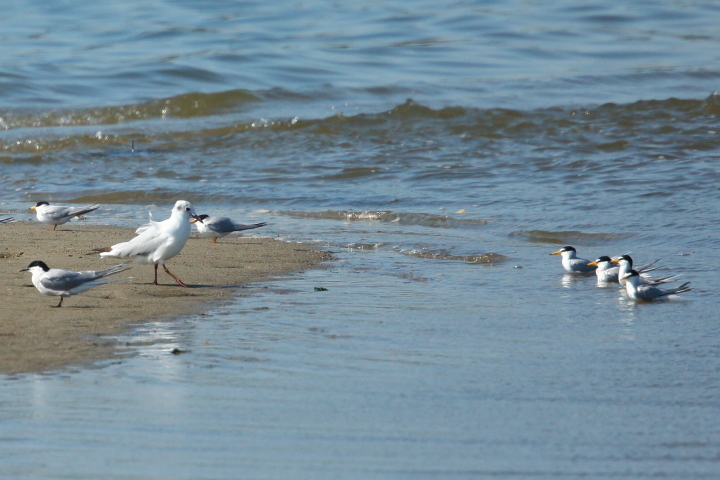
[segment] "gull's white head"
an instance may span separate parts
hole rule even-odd
[[[190,202],[183,200],[178,200],[173,207],[172,216],[180,216],[183,218],[188,220],[192,218],[201,222],[203,221],[196,215],[194,208]]]

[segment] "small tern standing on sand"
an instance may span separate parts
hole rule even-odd
[[[663,289],[650,285],[640,284],[640,275],[636,270],[632,270],[621,277],[626,281],[625,286],[629,297],[635,300],[651,301],[663,297],[687,292],[693,290],[687,286],[691,283],[687,282],[678,287],[671,289]]]
[[[198,219],[189,221],[195,224],[198,230],[199,234],[202,238],[213,238],[212,243],[217,243],[218,239],[232,233],[262,227],[268,224],[265,222],[250,224],[245,224],[237,223],[226,217],[211,216],[203,214],[198,216]]]
[[[190,235],[191,227],[189,220],[193,218],[201,222],[190,202],[178,199],[173,208],[170,218],[160,222],[151,221],[149,225],[137,230],[142,232],[132,240],[114,245],[108,248],[99,250],[102,257],[133,258],[139,262],[150,263],[154,264],[155,275],[153,284],[158,285],[157,278],[158,265],[162,265],[165,272],[169,275],[182,287],[188,287],[185,283],[169,271],[165,265],[165,261],[179,254],[185,245]]]
[[[76,295],[82,293],[100,285],[121,281],[126,279],[108,280],[99,280],[105,277],[127,270],[127,266],[130,262],[123,263],[100,271],[75,271],[63,269],[50,269],[43,261],[33,261],[25,268],[18,271],[28,271],[32,272],[32,283],[41,294],[51,296],[60,296],[61,300],[54,308],[60,308],[65,297]]]
[[[56,230],[57,226],[67,223],[72,218],[94,211],[99,208],[100,204],[82,207],[52,206],[46,201],[40,201],[35,206],[29,207],[36,211],[37,220],[42,223],[53,225],[52,230]]]
[[[561,255],[562,257],[561,262],[564,269],[569,273],[593,273],[596,269],[596,265],[588,265],[591,261],[579,258],[576,255],[576,249],[571,246],[565,246],[559,250],[550,254],[551,255]]]

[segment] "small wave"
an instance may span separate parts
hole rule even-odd
[[[29,114],[25,113],[5,112],[0,120],[0,128],[7,129],[70,126],[112,125],[134,121],[158,118],[182,118],[201,117],[219,114],[233,110],[245,103],[262,101],[258,94],[245,90],[232,90],[216,93],[191,93],[148,101],[136,104],[72,110],[54,110]]]
[[[366,243],[368,244],[360,243],[351,243],[344,246],[349,250],[376,250],[385,246],[389,243],[378,242],[380,243]]]
[[[651,192],[639,195],[640,198],[661,197],[667,197],[675,195],[675,193],[674,192],[662,191],[655,191]]]
[[[41,127],[33,130],[22,129],[0,140],[0,164],[22,162],[34,164],[68,158],[76,162],[83,154],[96,157],[125,156],[134,142],[138,148],[127,161],[146,160],[140,157],[157,151],[197,148],[202,153],[212,148],[237,149],[298,145],[306,149],[308,156],[325,151],[337,142],[369,141],[373,144],[386,145],[405,162],[414,157],[419,160],[406,170],[410,181],[433,181],[495,175],[504,168],[530,167],[542,172],[601,173],[635,168],[639,157],[646,163],[645,137],[660,138],[653,154],[665,162],[684,157],[684,151],[711,151],[718,148],[720,137],[706,118],[720,109],[716,93],[703,100],[653,100],[624,104],[605,104],[584,111],[561,107],[524,111],[454,107],[435,109],[409,101],[384,111],[346,116],[340,113],[324,118],[282,118],[240,119],[235,115],[219,115],[237,111],[243,104],[288,97],[291,101],[296,94],[281,90],[257,91],[231,90],[212,94],[191,93],[132,105],[34,113],[6,111],[0,117],[0,128]],[[343,182],[397,175],[402,171],[388,163],[388,157],[380,156],[367,163],[334,163],[324,166],[317,178],[328,181]],[[468,144],[477,160],[449,159],[441,165],[427,164],[443,150],[435,139],[449,136]],[[497,139],[518,140],[541,154],[530,157],[498,144]],[[189,118],[213,115],[218,117],[208,122],[177,121],[173,122],[155,121],[166,117]],[[274,176],[260,181],[281,181],[285,176]],[[595,158],[596,152],[605,152],[609,158]],[[441,225],[463,224],[447,219]],[[148,119],[133,125],[128,122]]]
[[[322,179],[329,180],[349,180],[369,176],[376,173],[381,169],[374,167],[355,167],[351,168],[344,168],[339,172],[335,174],[329,175],[325,175],[321,176]]]
[[[77,203],[125,204],[142,204],[171,205],[180,198],[189,201],[197,206],[206,203],[239,203],[243,200],[237,197],[217,195],[200,195],[179,191],[160,189],[155,190],[137,190],[119,191],[107,193],[90,194],[74,198],[67,200]]]
[[[407,281],[420,282],[425,283],[430,281],[430,278],[410,272],[402,272],[400,273],[390,273],[390,277],[391,276]]]
[[[447,107],[439,109],[435,109],[415,103],[412,99],[408,99],[405,103],[399,105],[384,114],[385,116],[394,117],[403,117],[407,118],[420,117],[446,119],[450,119],[465,115],[468,111],[462,107]]]
[[[511,258],[504,255],[495,253],[486,253],[478,255],[453,255],[446,251],[440,251],[412,249],[413,250],[401,250],[400,253],[411,257],[436,260],[453,261],[460,261],[468,263],[481,264],[494,264],[503,262]]]
[[[326,220],[332,220],[353,222],[357,221],[391,223],[395,223],[403,225],[413,225],[424,226],[434,228],[453,228],[486,225],[490,220],[475,218],[467,218],[467,219],[445,216],[421,213],[401,213],[390,211],[333,211],[313,212],[291,211],[283,211],[279,214],[287,215],[296,218],[308,218]]]
[[[523,230],[510,233],[508,236],[512,238],[519,238],[532,243],[563,244],[575,244],[589,246],[600,245],[628,238],[633,234],[595,233],[588,233],[577,231],[554,231],[532,230]]]

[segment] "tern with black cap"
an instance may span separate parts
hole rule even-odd
[[[53,225],[52,231],[56,229],[58,225],[65,224],[73,218],[92,212],[98,209],[101,206],[98,204],[82,207],[57,206],[51,205],[46,201],[39,201],[35,206],[29,207],[34,210],[38,221],[45,224]]]
[[[228,217],[216,216],[211,216],[203,214],[197,217],[202,221],[196,220],[190,220],[196,225],[200,237],[205,238],[213,238],[212,243],[217,243],[217,240],[232,233],[267,226],[266,222],[251,224],[244,224],[235,222]]]
[[[675,295],[687,292],[693,290],[687,286],[691,283],[687,282],[678,287],[670,289],[662,289],[652,285],[640,284],[640,275],[636,270],[632,270],[621,277],[626,281],[625,285],[628,296],[634,300],[649,301],[656,300],[671,295]]]
[[[551,255],[562,255],[561,261],[563,268],[569,273],[593,273],[596,269],[596,265],[588,265],[591,261],[577,257],[577,253],[575,248],[571,246],[565,246],[559,250],[550,254]]]
[[[99,271],[75,271],[63,269],[50,268],[42,261],[35,260],[18,272],[28,271],[32,272],[32,283],[41,294],[51,296],[60,296],[61,300],[54,308],[61,308],[64,298],[82,293],[100,285],[121,281],[127,279],[107,280],[100,279],[127,270],[127,265],[131,262],[127,262]]]

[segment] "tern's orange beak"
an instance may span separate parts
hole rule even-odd
[[[551,255],[558,255],[564,253],[561,251],[557,251],[550,254]]]
[[[32,210],[36,209],[36,206],[31,206],[30,209],[34,209]]]
[[[619,259],[611,259],[611,263],[619,263]]]
[[[598,262],[594,261],[595,262],[591,262],[586,265],[588,266],[593,266],[598,265]]]

